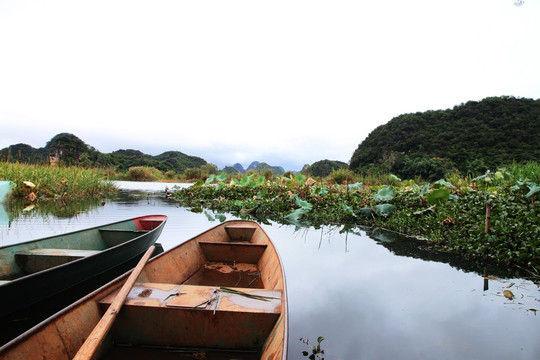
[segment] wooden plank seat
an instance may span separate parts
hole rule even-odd
[[[247,241],[247,242],[251,241],[253,235],[257,227],[252,226],[240,225],[233,224],[225,226],[225,229],[231,241]]]
[[[96,254],[100,252],[99,250],[64,249],[59,249],[37,248],[16,253],[15,258],[18,265],[27,273],[33,273],[70,262],[75,260],[81,258]]]
[[[146,217],[146,218],[138,220],[138,222],[142,228],[142,229],[147,230],[151,230],[158,227],[163,221],[162,217],[153,218],[149,217]]]
[[[236,288],[225,288],[210,286],[187,285],[156,283],[137,283],[130,292],[113,326],[114,342],[138,345],[168,346],[194,348],[260,350],[280,315],[281,307],[281,291],[275,290]],[[101,310],[105,311],[117,295],[116,291],[100,301]],[[262,298],[252,298],[236,292],[260,297]],[[115,331],[119,327],[123,331]]]
[[[247,263],[256,264],[268,246],[265,244],[256,244],[240,242],[209,242],[199,241],[199,245],[208,261],[217,262],[226,262]]]

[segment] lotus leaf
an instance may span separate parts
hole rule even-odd
[[[431,204],[439,204],[448,201],[450,194],[450,192],[446,189],[441,189],[443,188],[439,189],[436,189],[427,195],[427,201]]]
[[[378,190],[378,191],[374,196],[374,200],[377,202],[385,201],[389,201],[393,199],[395,197],[396,191],[393,187],[385,186]]]
[[[385,217],[389,215],[393,212],[395,211],[395,206],[391,204],[379,204],[374,207],[376,215],[383,216]]]

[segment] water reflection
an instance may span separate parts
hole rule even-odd
[[[528,274],[516,267],[511,267],[498,265],[486,262],[479,259],[472,259],[439,250],[428,243],[393,232],[377,228],[370,230],[366,230],[366,234],[373,239],[377,241],[379,245],[383,246],[396,255],[411,257],[428,261],[434,261],[448,264],[456,269],[468,272],[474,272],[483,276],[514,277],[526,277]]]
[[[540,355],[540,348],[535,339],[540,329],[539,319],[519,304],[508,304],[508,300],[499,295],[504,284],[494,280],[491,291],[483,292],[483,277],[473,273],[464,273],[444,263],[423,260],[409,256],[396,256],[384,246],[356,234],[342,234],[318,230],[298,232],[296,238],[279,241],[279,249],[285,263],[289,287],[290,304],[291,334],[301,334],[295,339],[291,339],[292,354],[305,350],[305,345],[296,340],[300,337],[314,339],[320,335],[325,336],[326,359],[416,359],[420,358],[477,359],[500,358],[518,353],[521,358],[531,359]],[[537,306],[538,287],[526,281],[524,291]],[[272,238],[280,237],[273,227],[269,231]]]
[[[0,226],[9,226],[10,222],[10,218],[4,207],[4,206],[1,202],[0,204]]]
[[[14,198],[0,205],[0,226],[10,226],[13,221],[21,218],[36,217],[44,217],[51,216],[57,218],[72,218],[79,214],[88,212],[98,207],[105,205],[105,201],[101,199],[90,199],[79,201],[47,201],[31,203],[24,199],[18,199]]]
[[[484,265],[467,262],[460,258],[434,252],[424,243],[386,233],[366,229],[337,227],[311,228],[298,230],[293,226],[271,223],[263,226],[276,245],[284,264],[288,289],[290,337],[289,342],[289,359],[301,359],[306,346],[299,339],[308,339],[314,344],[318,336],[324,336],[325,359],[492,359],[505,358],[540,359],[540,344],[537,340],[540,329],[540,317],[530,310],[539,308],[540,293],[535,283],[516,277],[506,277],[504,269],[488,269],[488,289],[484,291]],[[216,216],[192,213],[164,196],[161,183],[155,191],[121,191],[118,198],[69,218],[61,218],[51,215],[24,216],[13,220],[9,228],[4,227],[0,234],[1,242],[17,241],[73,230],[147,214],[167,214],[169,219],[159,240],[166,250],[217,224]],[[515,296],[512,301],[503,295],[504,290],[511,290]],[[225,214],[227,219],[234,218],[229,214]]]

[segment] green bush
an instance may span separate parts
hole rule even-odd
[[[330,174],[330,179],[337,184],[348,184],[356,182],[356,178],[357,178],[353,171],[348,169],[336,169],[338,170],[333,170]]]
[[[152,167],[142,166],[137,166],[133,167],[130,167],[127,174],[127,180],[134,181],[153,181],[159,179],[161,176],[161,172],[157,169]]]
[[[184,176],[186,179],[187,180],[194,180],[201,179],[202,177],[202,170],[199,168],[189,168],[184,171]]]

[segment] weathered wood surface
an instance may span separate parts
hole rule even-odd
[[[285,360],[287,356],[288,328],[287,311],[287,297],[284,273],[276,249],[262,228],[256,223],[238,220],[223,223],[150,260],[141,272],[136,283],[127,296],[123,306],[94,358],[114,359],[127,353],[116,344],[130,344],[130,350],[138,346],[177,347],[195,349],[214,349],[230,351],[247,350],[245,359]],[[92,331],[127,279],[127,274],[107,286],[98,290],[13,342],[0,349],[0,358],[10,360],[53,358],[72,358]],[[241,251],[248,249],[265,249],[255,257],[249,256],[255,263],[218,262],[210,261],[205,257],[204,243],[222,243],[224,247]],[[225,227],[231,225],[243,232],[242,227],[255,228],[249,240],[231,239]],[[252,294],[267,298],[266,300],[251,298]],[[241,353],[234,353],[235,358],[242,359]],[[240,295],[235,290],[249,295]],[[145,354],[151,348],[145,347]]]
[[[145,253],[120,290],[109,307],[92,332],[81,347],[75,356],[73,360],[86,360],[92,358],[103,341],[105,336],[108,332],[121,309],[124,302],[131,289],[135,283],[143,268],[151,256],[154,250],[154,246],[151,246]]]

